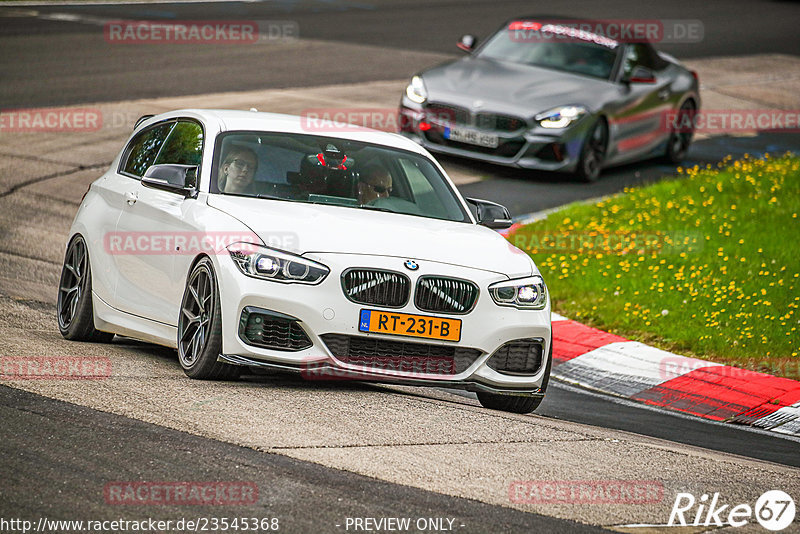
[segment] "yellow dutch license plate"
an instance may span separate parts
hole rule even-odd
[[[359,331],[364,332],[379,333],[451,341],[459,341],[461,336],[461,320],[428,316],[389,312],[363,309],[360,313]]]

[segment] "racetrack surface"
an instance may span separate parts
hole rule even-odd
[[[277,454],[266,454],[258,451],[47,398],[0,385],[0,412],[6,437],[0,444],[0,453],[4,458],[4,484],[0,491],[0,517],[43,517],[81,520],[152,519],[169,520],[221,517],[278,518],[281,532],[344,532],[347,518],[370,517],[448,518],[459,533],[483,533],[492,531],[601,533],[599,528],[515,510],[385,482]],[[254,485],[261,498],[257,505],[219,506],[210,505],[182,506],[177,504],[147,507],[106,504],[104,489],[108,483],[138,481],[236,481]]]
[[[554,522],[556,517],[609,527],[634,523],[666,523],[676,492],[721,492],[729,503],[753,502],[761,492],[775,487],[800,496],[797,442],[623,404],[555,383],[537,415],[520,416],[481,409],[474,398],[441,390],[359,384],[306,382],[281,374],[250,375],[238,383],[193,382],[184,377],[173,351],[118,337],[110,346],[67,342],[59,337],[54,314],[55,290],[69,225],[87,185],[102,173],[124,142],[134,119],[144,113],[194,105],[297,111],[316,106],[395,106],[407,75],[453,56],[455,38],[469,30],[484,36],[505,17],[533,10],[529,2],[304,2],[8,8],[0,5],[1,108],[89,104],[115,120],[96,132],[0,134],[0,357],[64,356],[110,358],[113,377],[94,381],[2,380],[0,408],[5,431],[0,470],[17,491],[1,490],[0,515],[76,518],[71,512],[114,514],[102,500],[102,484],[116,480],[256,480],[263,498],[259,513],[287,516],[286,531],[339,531],[332,521],[347,516],[453,516],[463,521],[465,531],[581,531],[582,525]],[[41,13],[74,13],[99,18],[255,18],[299,21],[302,40],[293,44],[222,47],[108,46],[102,39],[102,24],[45,20]],[[794,53],[797,5],[789,2],[731,2],[702,5],[680,2],[648,5],[641,16],[702,19],[708,36],[701,44],[667,49],[685,59],[737,54]],[[501,169],[449,158],[441,160],[465,194],[508,203],[516,215],[611,193],[675,170],[654,161],[612,169],[597,184],[580,184],[561,176]],[[509,485],[518,480],[588,480],[654,480],[664,486],[663,499],[651,504],[523,504],[509,499]],[[729,153],[779,152],[800,146],[797,133],[704,139],[693,146],[689,163],[714,163]],[[645,4],[616,1],[606,4],[566,2],[558,11],[630,18]],[[130,516],[181,517],[187,509],[135,507]],[[794,86],[798,72],[785,73],[775,85]],[[743,99],[732,84],[722,89]],[[193,515],[223,515],[217,508],[198,514]],[[43,465],[53,469],[51,477],[42,476]],[[740,22],[749,13],[758,24]]]
[[[222,471],[159,471],[158,467],[173,463],[168,428],[270,454],[278,454],[404,486],[512,509],[603,526],[666,522],[676,493],[721,491],[729,501],[751,502],[778,481],[781,489],[795,495],[800,489],[800,470],[635,434],[568,422],[540,415],[516,415],[482,409],[475,400],[435,390],[352,383],[305,381],[278,373],[250,375],[236,383],[195,382],[184,377],[173,351],[121,338],[109,345],[65,342],[57,333],[52,307],[0,298],[0,335],[5,342],[5,357],[51,356],[109,358],[112,376],[93,380],[6,380],[3,384],[33,393],[152,424],[153,437],[145,439],[130,430],[131,423],[120,423],[115,440],[103,440],[95,447],[81,438],[81,426],[104,428],[103,415],[85,410],[75,423],[49,426],[41,439],[30,432],[16,433],[11,430],[41,426],[39,408],[20,407],[13,401],[7,411],[11,439],[5,439],[11,451],[3,456],[3,473],[18,478],[19,461],[34,473],[39,467],[30,451],[41,450],[42,443],[60,443],[46,464],[54,467],[53,480],[72,488],[81,450],[93,456],[112,458],[100,473],[93,473],[79,493],[63,492],[63,501],[44,498],[39,505],[58,508],[57,518],[74,519],[67,510],[95,511],[99,485],[125,480],[185,480],[224,480]],[[516,481],[561,481],[565,480],[642,481],[664,489],[658,501],[643,503],[529,503],[512,501],[509,490]],[[138,459],[150,456],[148,449],[133,457],[118,449],[123,442],[142,449],[147,443],[159,444],[148,463]],[[394,514],[412,510],[414,494],[407,495],[411,502],[390,504]],[[139,507],[130,513],[139,517],[162,512],[161,508]],[[25,510],[37,509],[31,493],[21,493],[16,499],[27,502]],[[281,509],[275,501],[263,501],[269,513]],[[368,508],[370,516],[383,515],[386,508]],[[331,503],[331,514],[342,513],[337,503]],[[58,450],[64,451],[64,460],[59,463]],[[738,439],[752,439],[744,431]],[[248,465],[244,458],[235,465]],[[293,514],[304,516],[296,507]]]
[[[663,50],[683,59],[761,54],[797,54],[796,23],[800,10],[795,2],[768,0],[732,0],[704,3],[687,0],[665,2],[617,0],[599,3],[586,0],[566,0],[555,5],[532,3],[526,0],[443,0],[423,1],[383,0],[289,0],[277,2],[165,3],[152,4],[7,7],[0,6],[0,70],[3,74],[0,96],[2,108],[61,105],[152,97],[363,82],[410,77],[414,72],[460,54],[454,43],[465,32],[486,37],[510,17],[541,14],[578,18],[699,20],[703,26],[703,41],[660,45]],[[293,43],[254,45],[170,45],[107,44],[103,36],[103,22],[121,19],[146,20],[233,20],[290,21],[298,24],[300,40]],[[84,23],[41,18],[53,14],[85,17]]]
[[[4,384],[33,393],[233,445],[286,456],[404,486],[517,510],[601,526],[666,522],[675,495],[682,491],[703,492],[718,488],[732,501],[752,501],[779,479],[781,489],[794,493],[800,490],[800,472],[794,466],[796,442],[743,430],[736,434],[721,434],[716,426],[614,403],[588,395],[563,395],[557,385],[537,415],[522,416],[489,411],[479,407],[476,399],[438,390],[345,383],[305,382],[283,374],[254,374],[235,384],[189,381],[182,373],[173,351],[119,337],[110,345],[66,342],[57,332],[54,310],[55,290],[69,225],[86,186],[101,173],[130,130],[122,125],[84,134],[30,133],[5,138],[0,165],[5,171],[0,182],[0,266],[0,333],[4,357],[28,358],[61,356],[110,358],[112,377],[100,380],[3,380]],[[511,501],[508,488],[516,481],[588,480],[645,480],[664,488],[660,501],[646,504],[535,504]],[[3,456],[3,473],[15,473],[15,458],[38,441],[24,435],[9,446],[16,451]],[[118,480],[131,469],[131,459],[122,453],[109,467],[106,481]],[[69,509],[87,509],[83,496],[67,493],[62,514]],[[30,412],[20,413],[20,426],[39,424]],[[65,435],[69,449],[85,445],[73,435]],[[339,91],[352,92],[352,88],[330,88],[324,90],[329,97]],[[137,441],[124,430],[119,439]],[[397,505],[396,511],[409,510],[410,504]],[[66,462],[62,469],[72,473],[75,468]],[[166,475],[144,471],[141,477]],[[769,463],[743,456],[768,459],[779,463]],[[30,510],[40,501],[26,500]],[[155,454],[153,462],[160,465],[162,456]],[[86,411],[89,421],[97,414]]]

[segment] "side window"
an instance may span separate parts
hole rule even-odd
[[[169,134],[175,123],[168,123],[147,130],[139,134],[132,140],[126,153],[126,159],[122,167],[122,172],[131,175],[138,177],[142,177],[146,170],[154,163],[165,140]]]
[[[203,132],[201,126],[195,122],[185,121],[180,121],[175,126],[158,154],[154,164],[170,164],[197,165],[201,164],[203,145]]]
[[[461,216],[461,209],[450,192],[446,190],[446,186],[444,180],[433,180],[429,179],[426,172],[433,176],[439,173],[427,162],[418,162],[405,158],[399,158],[398,161],[407,179],[415,204],[425,213],[440,213],[454,219]]]
[[[636,66],[642,66],[655,72],[661,70],[665,67],[665,63],[657,54],[654,49],[647,45],[638,43],[640,44],[633,44],[627,47],[624,63],[624,72],[629,75]]]

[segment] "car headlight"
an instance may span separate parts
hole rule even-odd
[[[524,309],[544,309],[547,302],[547,288],[541,276],[536,275],[530,277],[500,282],[493,284],[489,286],[489,292],[496,304],[503,306],[512,306]]]
[[[416,103],[421,104],[427,100],[427,92],[423,81],[420,76],[414,76],[406,89],[406,94],[409,99]]]
[[[249,243],[233,243],[226,248],[234,262],[242,273],[251,277],[285,283],[317,284],[323,280],[331,270],[323,264],[295,255],[262,246]]]
[[[562,106],[541,113],[535,116],[535,120],[543,127],[553,129],[564,128],[568,126],[588,112],[587,109],[581,106]]]

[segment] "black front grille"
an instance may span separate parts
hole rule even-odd
[[[298,351],[311,347],[312,343],[296,318],[268,310],[251,307],[245,307],[241,314],[239,329],[239,336],[247,344],[263,348],[287,351]]]
[[[415,295],[415,306],[419,309],[424,311],[453,314],[465,314],[470,312],[476,303],[479,291],[477,286],[473,282],[451,278],[432,276],[423,276],[418,280]]]
[[[479,112],[473,113],[465,108],[448,104],[432,103],[426,107],[426,116],[429,121],[438,125],[448,125],[452,124],[473,127],[482,130],[486,130],[506,132],[515,132],[526,127],[527,123],[525,119],[518,117],[488,112]]]
[[[356,269],[347,270],[342,276],[342,286],[346,297],[355,303],[391,307],[402,307],[408,302],[410,291],[410,281],[408,277],[400,273],[370,269]]]
[[[526,125],[526,121],[520,118],[504,115],[488,113],[478,113],[475,117],[475,124],[478,128],[488,130],[493,130],[505,132],[515,132],[521,129]]]
[[[491,368],[501,373],[523,375],[532,375],[537,373],[541,367],[542,363],[543,341],[540,337],[530,339],[522,339],[509,342],[500,347],[488,360],[487,365]]]
[[[428,374],[451,375],[461,373],[470,367],[481,355],[480,350],[449,345],[442,345],[389,340],[363,336],[354,336],[335,334],[325,334],[320,337],[331,352],[339,361],[372,369],[396,371],[409,374]]]
[[[425,110],[427,119],[438,124],[460,124],[465,125],[469,123],[471,114],[467,109],[461,107],[444,104],[429,104]]]

